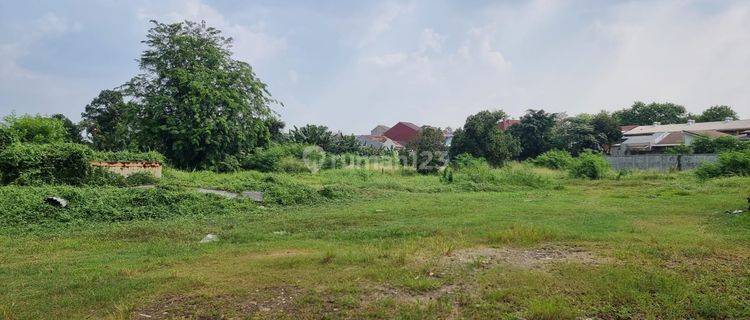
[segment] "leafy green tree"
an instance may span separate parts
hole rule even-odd
[[[18,116],[11,114],[4,118],[5,125],[8,129],[13,137],[20,142],[35,143],[43,143],[41,144],[64,142],[68,139],[68,133],[62,121],[51,117],[39,115],[27,115]]]
[[[283,131],[286,125],[283,121],[276,117],[270,117],[266,120],[266,124],[268,128],[271,139],[271,141],[278,142],[286,142],[287,138]]]
[[[329,152],[337,154],[348,153],[359,153],[363,146],[361,142],[357,140],[354,135],[335,135],[332,139],[331,143],[329,147]]]
[[[703,113],[696,118],[696,122],[703,122],[722,121],[726,118],[730,118],[734,120],[739,120],[737,113],[730,107],[725,105],[716,105],[718,106],[713,106],[703,111]]]
[[[232,59],[231,45],[232,39],[223,36],[220,31],[205,24],[187,21],[169,24],[152,21],[153,25],[143,42],[147,47],[138,61],[143,73],[133,78],[125,87],[139,107],[137,122],[138,143],[142,149],[152,149],[162,152],[176,167],[192,169],[210,169],[237,162],[236,157],[245,152],[268,145],[271,139],[266,120],[274,115],[269,105],[275,103],[267,89],[266,85],[257,78],[249,64]]]
[[[543,110],[537,110],[529,109],[524,116],[522,116],[519,123],[509,128],[510,133],[519,140],[522,147],[520,154],[520,159],[526,159],[535,157],[551,149],[552,147],[552,130],[556,122],[557,114],[552,113],[548,113]]]
[[[667,124],[682,123],[686,121],[688,116],[685,107],[671,103],[654,103],[647,104],[639,101],[634,103],[631,107],[614,112],[613,116],[620,125],[651,125],[655,122],[659,122],[662,124]]]
[[[577,155],[586,150],[602,151],[602,141],[606,141],[607,137],[602,133],[598,133],[594,128],[589,117],[571,117],[565,119],[556,125],[553,131],[554,143],[555,147],[569,152],[573,155]]]
[[[55,114],[50,117],[62,121],[63,125],[67,132],[67,141],[75,143],[83,143],[82,133],[81,127],[62,114]]]
[[[424,127],[410,143],[405,148],[415,153],[416,159],[417,172],[424,174],[437,172],[445,163],[446,157],[446,147],[444,143],[445,139],[443,132],[440,128]]]
[[[451,159],[463,153],[467,153],[475,157],[479,157],[486,158],[489,149],[492,133],[498,130],[498,123],[508,116],[502,110],[490,111],[485,110],[473,115],[468,116],[463,127],[456,130],[453,138],[449,152]]]
[[[619,124],[615,118],[605,111],[602,111],[593,116],[590,123],[596,133],[603,139],[600,143],[603,146],[610,146],[613,144],[619,143],[622,137],[622,133]]]
[[[334,134],[326,126],[309,124],[299,128],[295,126],[290,130],[289,134],[290,138],[293,142],[311,145],[316,145],[327,151],[330,150]]]
[[[115,90],[102,90],[85,108],[82,117],[81,125],[85,130],[95,149],[109,151],[120,151],[130,149],[134,144],[135,127],[137,124],[136,114],[138,111],[138,106],[133,103],[125,103],[122,92]]]
[[[522,150],[520,141],[512,135],[506,132],[499,130],[494,130],[490,136],[489,150],[486,154],[486,159],[489,164],[495,166],[503,166],[506,162],[518,157]]]

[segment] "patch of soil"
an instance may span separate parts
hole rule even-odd
[[[467,293],[471,294],[474,290],[472,279],[478,269],[487,269],[495,265],[502,263],[525,269],[541,269],[552,264],[571,262],[589,265],[596,265],[610,261],[580,248],[549,245],[530,249],[504,248],[492,248],[486,247],[458,250],[447,256],[440,257],[436,265],[436,269],[427,276],[440,278],[440,274],[447,274],[473,263],[475,268],[468,276],[455,283],[446,284],[434,290],[423,292],[413,292],[390,287],[373,287],[366,300],[376,301],[382,299],[389,298],[401,303],[424,303],[455,294]],[[454,306],[457,311],[460,306],[454,301]]]
[[[131,313],[131,319],[143,320],[148,319],[244,319],[250,316],[275,318],[274,315],[293,314],[296,308],[295,303],[301,292],[300,288],[289,286],[260,289],[248,295],[219,295],[215,296],[203,295],[188,296],[184,295],[172,295],[163,298],[149,306],[138,308]]]
[[[460,266],[475,262],[478,266],[488,267],[500,263],[504,263],[523,268],[540,268],[550,264],[565,262],[571,262],[589,265],[595,265],[608,261],[606,259],[584,250],[580,248],[561,246],[548,245],[542,247],[530,249],[502,248],[492,248],[488,247],[464,249],[456,251],[452,254],[442,258],[439,264],[448,267]]]

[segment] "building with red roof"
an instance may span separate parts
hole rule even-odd
[[[413,123],[407,122],[398,122],[398,123],[383,133],[383,136],[387,137],[392,140],[397,142],[402,145],[406,145],[417,136],[421,128]]]

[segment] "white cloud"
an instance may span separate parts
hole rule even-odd
[[[152,7],[142,8],[137,15],[143,21],[155,19],[163,21],[176,22],[185,20],[198,21],[205,21],[208,25],[221,30],[224,35],[234,38],[233,51],[237,58],[255,65],[276,57],[284,52],[288,46],[285,38],[272,35],[267,31],[262,23],[256,23],[251,26],[230,21],[219,11],[199,0],[180,1],[178,6],[160,7],[156,8]]]
[[[364,19],[367,23],[364,31],[358,42],[358,47],[364,47],[372,43],[382,34],[390,30],[393,23],[399,18],[410,13],[414,10],[415,6],[413,2],[402,3],[391,1],[386,2],[382,2],[376,10],[374,16],[368,19]]]

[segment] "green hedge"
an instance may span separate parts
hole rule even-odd
[[[139,152],[120,151],[116,152],[95,152],[93,160],[97,161],[108,162],[145,162],[158,163],[162,164],[165,163],[165,157],[161,154],[157,152],[153,151],[147,152]]]
[[[725,176],[750,176],[750,150],[745,151],[732,151],[719,154],[717,161],[713,163],[711,162],[704,162],[696,169],[695,173],[699,178],[704,179]]]
[[[604,178],[610,169],[610,165],[603,155],[589,151],[585,151],[575,158],[569,167],[569,172],[572,177],[578,178],[599,179]]]
[[[95,152],[85,145],[70,143],[37,144],[13,143],[0,152],[0,181],[4,184],[27,184],[55,183],[78,185],[83,184],[91,172],[90,160]]]

